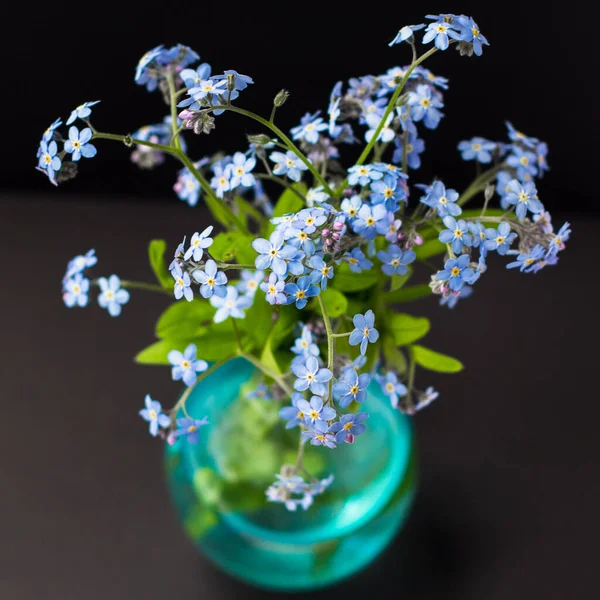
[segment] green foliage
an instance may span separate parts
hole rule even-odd
[[[374,286],[381,279],[379,274],[374,268],[369,271],[364,271],[360,273],[353,273],[350,269],[348,264],[344,262],[335,267],[334,277],[331,281],[331,286],[343,292],[355,292],[368,289]]]
[[[428,296],[432,293],[431,288],[426,284],[418,284],[420,285],[408,286],[396,291],[385,294],[385,300],[387,304],[401,303],[413,301]]]
[[[442,243],[437,239],[431,239],[426,241],[420,246],[414,246],[413,249],[416,255],[416,259],[419,261],[423,261],[435,256],[437,256],[446,252],[447,248],[446,244]]]
[[[244,234],[237,232],[224,232],[215,236],[213,243],[210,247],[210,253],[217,261],[228,262],[236,261],[240,264],[254,264],[256,254],[251,245],[254,236]]]
[[[241,196],[235,196],[234,201],[239,211],[238,216],[244,223],[247,229],[250,217],[253,220],[262,228],[265,222],[264,216],[249,202]]]
[[[407,362],[404,353],[399,350],[393,335],[387,334],[382,335],[382,351],[385,359],[389,367],[395,369],[398,373],[403,374],[407,371]]]
[[[455,373],[459,372],[464,368],[461,362],[454,358],[431,350],[419,345],[415,345],[410,347],[413,360],[420,366],[429,370],[444,373]]]
[[[391,278],[391,282],[390,291],[395,291],[403,287],[412,275],[413,271],[409,266],[408,271],[405,275],[393,275]]]
[[[167,245],[165,240],[151,240],[148,247],[148,254],[150,265],[158,281],[162,287],[168,290],[172,290],[174,285],[174,281],[167,267],[164,257],[166,251]]]
[[[348,302],[345,296],[341,292],[334,288],[328,287],[326,290],[321,292],[320,296],[326,308],[328,314],[330,318],[335,318],[347,313],[348,306]],[[318,299],[314,298],[311,303],[310,308],[320,314],[319,303]]]
[[[156,325],[155,331],[157,338],[177,338],[197,336],[205,334],[212,322],[216,309],[206,300],[195,299],[191,302],[183,301],[177,301],[172,304],[162,313]]]
[[[388,321],[388,327],[392,334],[397,345],[408,345],[418,340],[427,334],[430,328],[430,323],[428,319],[423,317],[415,317],[402,313],[391,315]]]

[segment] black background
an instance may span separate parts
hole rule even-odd
[[[481,57],[461,57],[453,50],[433,56],[424,66],[450,79],[444,119],[436,132],[425,131],[427,168],[419,176],[426,180],[436,174],[458,190],[472,177],[472,164],[464,165],[456,148],[458,141],[478,134],[495,140],[506,140],[504,120],[549,143],[551,174],[539,185],[540,197],[548,208],[574,212],[598,210],[593,194],[600,120],[595,100],[599,62],[593,23],[597,21],[597,10],[582,2],[558,3],[513,2],[401,3],[378,3],[308,2],[201,2],[166,5],[156,2],[127,2],[77,5],[63,2],[18,7],[14,2],[6,10],[5,45],[15,57],[3,65],[4,142],[1,147],[4,189],[49,190],[43,175],[32,171],[39,138],[49,123],[60,115],[64,121],[74,107],[87,100],[103,100],[94,110],[94,127],[112,133],[131,133],[144,124],[159,122],[167,111],[158,93],[150,94],[133,82],[134,69],[142,53],[160,43],[169,45],[181,42],[194,48],[216,73],[231,67],[254,78],[256,84],[242,94],[237,104],[268,116],[273,96],[282,88],[290,89],[292,96],[277,118],[284,131],[297,124],[306,110],[326,109],[330,90],[337,80],[370,73],[379,74],[396,65],[410,63],[410,49],[404,45],[387,47],[401,25],[422,22],[424,14],[451,11],[472,14],[491,44]],[[143,173],[128,161],[129,150],[112,142],[98,142],[99,155],[93,160],[84,161],[78,178],[62,187],[63,194],[113,193],[132,195],[142,201],[172,197],[176,165],[163,166],[158,174]],[[246,147],[245,134],[259,131],[258,127],[238,115],[224,114],[210,136],[191,141],[193,159],[223,149],[230,153]]]
[[[531,277],[506,271],[496,259],[470,299],[450,313],[431,298],[406,308],[435,322],[427,345],[460,357],[468,367],[459,375],[430,379],[442,392],[439,400],[415,419],[421,458],[421,481],[416,505],[405,529],[382,559],[343,586],[310,596],[316,598],[388,597],[475,600],[592,598],[596,596],[600,449],[597,432],[600,408],[597,399],[598,280],[593,265],[597,243],[597,142],[600,118],[596,98],[598,59],[595,36],[598,12],[582,3],[436,3],[419,4],[316,2],[162,4],[130,2],[94,3],[3,6],[2,125],[0,196],[0,258],[4,280],[0,298],[2,322],[0,473],[0,598],[10,600],[71,600],[282,597],[253,591],[216,570],[196,553],[180,530],[161,477],[161,446],[147,435],[137,413],[147,391],[167,404],[176,391],[166,370],[135,367],[130,358],[152,340],[151,326],[167,300],[135,294],[119,319],[111,319],[97,307],[66,311],[60,297],[60,281],[68,258],[95,245],[103,272],[151,281],[145,250],[148,239],[165,237],[171,246],[210,220],[204,208],[189,209],[170,192],[177,165],[165,165],[154,173],[141,173],[128,160],[128,149],[109,142],[98,143],[98,157],[83,162],[80,177],[56,190],[34,169],[37,144],[46,126],[85,100],[101,99],[93,123],[102,130],[125,133],[161,119],[166,110],[158,94],[150,95],[132,82],[135,65],[145,51],[158,44],[189,43],[217,72],[231,67],[256,79],[237,104],[268,114],[274,93],[286,86],[293,95],[278,117],[284,130],[295,125],[305,111],[325,107],[333,82],[409,62],[408,48],[386,46],[401,25],[420,22],[427,12],[455,11],[473,15],[492,44],[481,58],[462,58],[454,51],[436,55],[426,66],[450,79],[445,118],[436,132],[427,132],[424,179],[435,172],[459,190],[468,183],[472,170],[461,162],[455,143],[474,134],[502,140],[505,119],[549,143],[551,169],[539,186],[542,201],[555,213],[555,224],[570,218],[575,232],[558,266]],[[192,140],[193,158],[222,148],[230,152],[245,148],[245,134],[258,130],[236,115],[222,115],[210,137]]]

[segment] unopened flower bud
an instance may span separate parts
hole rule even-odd
[[[171,447],[172,446],[175,444],[176,440],[176,438],[174,434],[170,434],[167,438],[167,445],[168,443]]]
[[[340,238],[340,234],[338,233],[334,233],[333,235],[332,233],[332,238],[335,240],[339,240]]]
[[[344,225],[345,224],[341,221],[335,221],[333,225],[333,229],[336,231],[340,231],[343,229]]]
[[[289,97],[289,93],[286,89],[282,89],[275,97],[273,102],[276,107],[280,107],[286,102]]]
[[[249,142],[257,145],[262,146],[270,143],[270,139],[267,135],[263,134],[251,134],[247,136],[247,138]]]
[[[344,441],[349,444],[353,444],[355,440],[355,436],[353,434],[349,433],[348,433]]]
[[[418,245],[419,246],[423,244],[423,237],[418,234],[416,234],[414,240],[414,244]]]

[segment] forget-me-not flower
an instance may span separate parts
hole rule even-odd
[[[205,298],[209,298],[215,295],[219,297],[224,298],[226,294],[226,290],[224,286],[227,284],[227,277],[224,272],[217,270],[217,266],[215,261],[211,259],[208,259],[203,270],[198,269],[192,272],[193,277],[200,285],[200,294]]]
[[[326,368],[320,368],[318,360],[315,356],[311,355],[306,358],[304,363],[292,365],[291,369],[297,378],[294,382],[294,390],[301,391],[308,389],[315,395],[325,395],[327,390],[325,383],[327,383],[333,376],[332,372]]]
[[[108,279],[103,277],[99,278],[98,282],[101,292],[98,298],[98,303],[102,308],[106,308],[111,316],[116,317],[121,313],[121,307],[129,301],[130,295],[128,291],[122,288],[119,277],[113,274]]]
[[[139,411],[140,416],[145,420],[149,422],[149,431],[152,436],[156,436],[158,433],[159,427],[165,428],[169,426],[171,421],[169,417],[162,412],[162,407],[160,402],[153,400],[150,395],[145,395],[145,408]]]
[[[351,333],[349,340],[349,345],[356,345],[360,344],[360,353],[365,355],[368,343],[375,343],[379,337],[379,332],[374,326],[375,316],[372,310],[370,308],[364,315],[360,314],[356,314],[353,318],[353,321],[355,328]]]
[[[172,377],[174,381],[183,380],[186,386],[191,386],[195,384],[197,379],[197,373],[203,372],[209,367],[206,361],[196,358],[197,348],[195,344],[191,344],[186,347],[183,353],[177,350],[172,350],[168,353],[167,357],[172,366]]]

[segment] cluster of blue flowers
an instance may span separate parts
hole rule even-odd
[[[76,256],[68,263],[66,272],[62,280],[63,300],[67,307],[86,307],[89,301],[90,280],[83,275],[85,270],[94,266],[98,262],[93,248],[85,254]],[[113,274],[109,278],[101,277],[93,282],[100,290],[97,300],[100,307],[105,308],[112,317],[120,316],[122,306],[128,302],[130,297],[129,292],[121,286],[120,278]]]
[[[473,19],[465,15],[426,15],[426,22],[401,28],[389,46],[404,43],[413,47],[412,64],[392,67],[383,73],[352,78],[334,84],[326,109],[306,113],[287,135],[274,125],[275,112],[289,98],[284,89],[276,95],[269,121],[231,104],[253,83],[252,78],[230,69],[214,76],[212,67],[187,46],[157,47],[144,54],[137,67],[134,81],[151,91],[160,90],[172,111],[162,122],[140,128],[132,137],[99,133],[88,123],[95,101],[78,106],[65,122],[69,132],[61,138],[58,119],[44,133],[38,152],[38,166],[54,184],[75,176],[78,160],[96,155],[93,138],[118,139],[134,147],[131,159],[143,169],[154,168],[170,154],[184,164],[173,187],[179,199],[194,207],[204,197],[216,220],[233,228],[256,253],[253,265],[219,260],[222,240],[211,225],[179,243],[169,267],[175,300],[209,300],[215,325],[231,318],[240,353],[244,353],[236,319],[244,319],[255,302],[271,311],[274,332],[285,311],[303,310],[299,330],[282,334],[275,347],[293,341],[291,367],[286,371],[276,357],[277,370],[261,363],[263,352],[253,357],[267,378],[246,394],[249,399],[290,403],[278,411],[287,429],[298,428],[301,442],[333,449],[365,433],[368,411],[357,411],[367,399],[367,388],[375,382],[394,408],[412,414],[434,401],[439,395],[431,386],[420,392],[414,385],[414,365],[434,367],[417,362],[414,343],[390,335],[391,310],[367,289],[394,295],[412,274],[415,262],[443,256],[428,286],[451,309],[486,272],[489,253],[510,257],[506,268],[535,273],[556,261],[571,233],[567,222],[556,233],[537,193],[536,182],[548,171],[546,143],[520,132],[507,122],[509,142],[494,142],[478,136],[458,143],[462,159],[486,168],[462,194],[439,179],[424,184],[412,180],[420,166],[427,132],[436,130],[444,117],[444,94],[449,81],[421,66],[426,57],[454,45],[462,56],[480,55],[488,42]],[[185,411],[185,399],[197,382],[212,371],[193,343],[185,349],[172,349],[167,356],[173,380],[183,382],[187,388],[179,402],[167,413],[148,395],[140,416],[149,423],[150,434],[174,443],[180,437],[195,444],[207,419],[193,419]],[[207,156],[195,161],[188,159],[184,133],[209,134],[215,127],[215,117],[236,110],[271,130],[272,135],[249,135],[250,146],[230,155]],[[70,261],[62,286],[66,306],[86,306],[91,282],[100,286],[99,304],[115,317],[130,297],[117,276],[90,281],[83,272],[97,262],[93,250]],[[269,501],[281,503],[290,510],[307,509],[334,479],[301,478],[302,451],[295,466],[285,464],[266,493]],[[366,145],[349,169],[342,164],[341,145]],[[275,209],[263,187],[264,179],[287,189]],[[466,202],[482,192],[486,201],[478,217],[462,209]],[[328,314],[327,302],[338,295],[350,314]],[[335,281],[341,275],[358,281],[360,286],[345,288]],[[433,46],[417,58],[416,37]],[[336,354],[334,338],[343,338],[344,350]],[[169,277],[160,277],[162,291],[170,287]],[[390,340],[409,349],[388,348]],[[499,209],[489,207],[495,193]],[[302,181],[309,175],[311,188]]]

